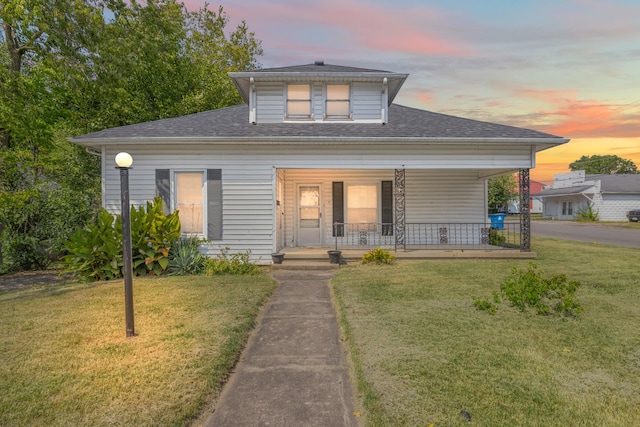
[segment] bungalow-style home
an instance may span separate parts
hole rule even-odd
[[[593,212],[598,214],[598,219],[602,221],[627,221],[626,215],[629,210],[640,209],[640,174],[627,174],[601,175],[585,174],[584,170],[554,175],[554,185],[547,186],[535,196],[543,199],[543,217],[564,220],[569,220],[578,218],[579,213],[591,208]]]
[[[70,139],[102,155],[102,205],[113,214],[120,211],[120,180],[113,161],[118,152],[128,151],[135,159],[130,174],[132,204],[141,204],[160,195],[170,211],[178,208],[183,232],[208,239],[202,251],[214,257],[222,247],[234,252],[250,251],[253,261],[271,263],[271,254],[289,248],[368,248],[380,246],[405,250],[447,246],[484,248],[490,245],[487,211],[487,179],[501,174],[518,172],[522,178],[520,194],[529,199],[529,169],[535,167],[536,152],[567,143],[567,139],[532,130],[450,116],[394,104],[394,99],[407,78],[407,74],[326,64],[320,60],[313,64],[229,73],[246,104],[178,117],[99,131]],[[521,250],[529,251],[529,219],[527,210],[521,216]]]

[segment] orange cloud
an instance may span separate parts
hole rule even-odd
[[[567,90],[535,90],[527,89],[519,91],[519,96],[533,99],[546,105],[536,113],[527,115],[528,125],[540,131],[572,138],[595,138],[599,137],[622,138],[637,137],[640,133],[640,104],[634,103],[619,105],[601,102],[597,100],[578,100],[575,91]],[[533,117],[538,123],[532,122]]]
[[[422,91],[417,94],[417,100],[424,103],[430,103],[433,101],[433,97],[431,93],[428,93],[424,91]]]

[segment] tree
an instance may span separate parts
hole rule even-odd
[[[0,271],[8,269],[43,268],[55,256],[70,233],[95,215],[100,202],[100,160],[67,141],[68,137],[107,128],[169,117],[232,105],[242,101],[226,75],[230,71],[239,71],[258,67],[257,57],[262,54],[261,44],[243,23],[230,31],[226,29],[229,19],[221,7],[215,13],[205,8],[190,13],[179,0],[10,0],[0,0],[0,246]]]
[[[569,169],[572,171],[584,170],[586,174],[636,174],[640,173],[637,168],[634,162],[628,159],[624,159],[616,155],[593,155],[591,156],[583,156],[579,159],[569,164]]]
[[[488,181],[488,207],[490,212],[496,212],[503,209],[506,209],[510,202],[514,200],[518,194],[517,189],[518,184],[516,178],[511,173],[493,178]]]

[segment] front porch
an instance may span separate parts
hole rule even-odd
[[[471,246],[467,247],[462,246],[454,248],[441,247],[430,249],[398,250],[392,252],[398,260],[457,259],[536,259],[536,253],[531,251],[527,252],[523,252],[518,249],[502,250],[483,249]],[[288,247],[283,249],[279,252],[285,254],[283,264],[292,263],[315,262],[320,261],[329,263],[329,257],[327,252],[335,249],[332,247]],[[342,257],[347,263],[354,264],[360,263],[363,255],[367,253],[370,249],[353,248],[342,250]]]

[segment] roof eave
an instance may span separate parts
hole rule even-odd
[[[543,144],[547,149],[569,141],[565,138],[442,138],[420,137],[386,137],[382,138],[360,137],[332,137],[265,136],[261,137],[171,137],[91,138],[69,138],[68,141],[85,147],[97,147],[105,145],[154,145],[169,145],[178,143],[182,144],[203,145],[294,145],[304,143],[323,145],[345,144],[358,145],[384,145],[392,143],[423,145],[448,144],[511,144],[516,143],[533,145],[537,147]]]

